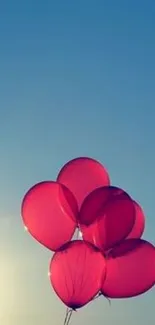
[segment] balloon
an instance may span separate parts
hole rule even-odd
[[[93,244],[103,251],[108,250],[113,247],[120,242],[125,239],[132,229],[135,221],[135,210],[134,206],[133,201],[126,192],[118,188],[114,187],[102,187],[92,192],[85,200],[81,208],[79,219],[86,222],[89,217],[90,221],[95,220],[93,223],[87,226],[81,223],[80,222],[80,227],[84,240],[89,242]]]
[[[74,195],[78,203],[78,206],[81,207],[81,205],[86,196],[92,191],[97,188],[103,186],[109,185],[110,181],[109,176],[105,168],[97,161],[93,159],[89,158],[81,157],[82,158],[77,158],[70,161],[62,168],[57,178],[57,181],[65,185]]]
[[[130,238],[140,238],[142,235],[144,231],[145,225],[145,216],[143,211],[139,204],[137,202],[133,201],[134,203],[136,214],[135,222],[131,232],[130,233],[127,238],[129,239]]]
[[[117,247],[112,250],[107,260],[107,269],[106,278],[102,286],[102,294],[110,298],[128,298],[136,296],[144,293],[150,289],[155,283],[155,247],[148,242],[140,239],[128,239],[121,244]]]
[[[89,302],[96,296],[99,291],[101,287],[102,282],[105,276],[106,266],[105,258],[103,257],[102,253],[89,244],[79,240],[71,242],[67,244],[59,251],[55,253],[51,261],[50,266],[50,277],[51,283],[56,293],[65,305],[74,310],[80,308],[85,305]]]
[[[85,199],[81,207],[78,218],[79,223],[83,225],[87,225],[87,226],[91,224],[98,219],[99,216],[102,215],[106,205],[114,196],[119,195],[124,193],[125,192],[121,189],[117,187],[111,186],[105,186],[96,189],[89,194]]]
[[[76,228],[76,220],[78,212],[78,209],[76,201],[72,193],[63,185],[50,181],[45,181],[47,182],[38,183],[28,191],[23,200],[21,212],[24,223],[31,235],[39,242],[43,245],[51,250],[55,251],[71,239],[73,235]]]

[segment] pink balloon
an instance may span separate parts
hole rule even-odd
[[[129,239],[130,238],[140,238],[143,234],[145,227],[145,216],[143,211],[141,207],[137,202],[133,201],[134,203],[136,214],[135,222],[131,232],[130,233],[127,238]]]
[[[126,238],[131,231],[133,227],[135,220],[135,210],[134,205],[132,200],[127,193],[120,189],[115,187],[102,187],[92,192],[85,200],[81,208],[79,219],[80,219],[80,228],[82,232],[84,240],[89,242],[95,245],[100,249],[104,251],[108,250]],[[82,224],[87,221],[87,215],[91,221],[95,220],[92,224],[88,225]]]
[[[106,265],[105,259],[101,253],[91,245],[82,241],[78,240],[77,241],[73,241],[65,245],[61,250],[54,254],[50,266],[50,277],[51,283],[56,293],[65,305],[74,310],[80,308],[88,303],[96,296],[99,291],[101,287],[102,282],[105,277]]]
[[[31,235],[39,242],[43,245],[51,250],[55,251],[71,239],[73,235],[76,228],[76,222],[78,211],[77,203],[72,193],[63,185],[50,181],[39,183],[34,186],[28,191],[23,200],[21,212],[24,224]]]
[[[96,189],[89,194],[85,199],[81,207],[78,218],[80,225],[84,225],[88,226],[98,219],[98,217],[102,216],[106,207],[107,203],[111,202],[111,201],[114,197],[124,193],[125,192],[121,189],[117,187],[111,186],[105,186]]]
[[[97,161],[93,159],[85,157],[81,157],[72,160],[67,163],[61,170],[57,178],[58,182],[65,185],[74,195],[78,203],[78,206],[81,207],[81,205],[85,198],[90,192],[99,187],[109,185],[110,181],[109,176],[105,168]]]
[[[128,239],[121,244],[117,247],[112,250],[107,260],[107,269],[106,278],[102,285],[102,294],[110,298],[128,298],[136,296],[144,293],[150,289],[155,283],[155,247],[148,242],[140,239]]]

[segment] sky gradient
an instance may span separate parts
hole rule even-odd
[[[51,253],[39,245],[24,231],[20,215],[20,206],[24,194],[34,184],[43,180],[55,179],[59,170],[68,160],[80,156],[88,156],[98,159],[107,167],[114,185],[122,187],[142,205],[147,218],[145,238],[155,244],[155,229],[154,208],[155,194],[154,190],[155,142],[155,23],[155,1],[122,1],[85,0],[71,1],[29,1],[10,0],[1,3],[0,10],[0,169],[0,315],[0,322],[4,325],[62,325],[65,309],[51,289],[47,273]],[[135,299],[120,301],[113,301],[110,308],[106,300],[102,299],[81,310],[73,316],[72,324],[103,325],[153,325],[155,320],[154,304],[155,300],[155,288],[143,296]]]

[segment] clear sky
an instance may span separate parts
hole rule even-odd
[[[62,325],[65,308],[52,291],[47,274],[49,260],[51,253],[35,242],[23,229],[20,214],[20,205],[24,194],[32,185],[42,180],[55,179],[58,171],[64,163],[72,158],[84,155],[99,159],[109,170],[113,184],[121,187],[128,191],[143,207],[147,217],[147,227],[144,237],[155,243],[155,219],[154,210],[155,194],[154,190],[155,172],[155,59],[155,1],[123,0],[81,0],[33,1],[8,0],[1,2],[0,9],[0,178],[0,320],[3,325]],[[106,300],[102,299],[85,308],[74,315],[72,324],[103,325],[153,325],[155,320],[154,304],[155,300],[155,288],[147,294],[139,298],[123,301],[113,301],[111,309]]]

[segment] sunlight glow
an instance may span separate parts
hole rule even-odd
[[[79,239],[83,239],[83,236],[81,231],[79,229],[79,231],[78,235]]]
[[[48,272],[48,277],[52,276],[51,275],[51,272],[49,270]]]
[[[28,227],[24,225],[24,230],[27,231],[28,231]]]
[[[14,305],[15,299],[15,294],[17,291],[17,285],[18,281],[16,277],[16,274],[13,262],[14,262],[12,258],[7,251],[2,252],[1,250],[0,254],[2,263],[0,263],[0,319],[6,315],[7,313],[8,315],[9,310],[12,310]]]

